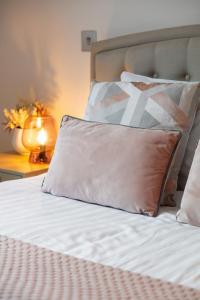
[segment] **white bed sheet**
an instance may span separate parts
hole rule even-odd
[[[175,217],[176,210],[173,208],[162,208],[158,217],[154,218],[133,214],[110,208],[89,204],[79,201],[54,196],[42,193],[40,190],[41,183],[44,176],[39,176],[32,178],[0,183],[0,234],[4,235],[67,254],[123,269],[141,273],[173,282],[200,289],[200,228],[182,224],[176,222]]]

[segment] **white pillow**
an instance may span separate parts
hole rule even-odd
[[[190,224],[196,226],[200,226],[200,186],[199,182],[200,170],[200,141],[196,150],[189,175],[181,203],[181,207],[177,214],[177,221]]]

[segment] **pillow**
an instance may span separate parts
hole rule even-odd
[[[173,83],[177,82],[182,83],[185,81],[179,81],[164,79],[157,78],[153,78],[137,74],[136,74],[129,72],[125,71],[121,73],[121,81],[126,82],[139,82],[150,83],[154,82],[161,83]]]
[[[180,137],[180,132],[149,129],[134,128],[125,126],[85,121],[67,116],[66,115],[63,119],[53,157],[47,174],[42,185],[42,191],[58,196],[62,196],[83,201],[121,209],[130,212],[144,214],[150,216],[156,216],[158,211],[159,203],[170,163],[173,154]]]
[[[200,138],[200,104],[199,102],[198,109],[189,137],[189,138],[185,152],[185,156],[184,156],[178,180],[178,189],[180,190],[184,190],[188,176],[190,170],[194,155],[198,142]],[[180,83],[184,81],[178,81],[162,79],[156,79],[136,74],[124,71],[121,75],[121,81],[130,82],[134,81],[135,82],[141,82],[150,83],[154,82],[161,83]],[[200,88],[198,88],[198,91],[196,97],[200,98]]]
[[[172,165],[172,168],[165,192],[165,199],[163,199],[162,204],[171,206],[176,205],[172,197],[176,190],[177,184],[177,180],[188,139],[189,134],[195,115],[197,107],[198,99],[196,95],[198,84],[178,83],[150,83],[136,82],[132,83],[124,82],[101,82],[93,85],[90,95],[85,116],[86,120],[105,122],[119,124],[136,127],[149,128],[160,128],[177,129],[182,131],[183,135]]]
[[[188,177],[192,163],[197,145],[200,138],[200,105],[199,103],[198,107],[194,122],[190,133],[186,149],[185,154],[181,168],[178,181],[178,188],[183,191],[185,187]],[[200,88],[199,91],[200,93]]]
[[[181,203],[181,207],[178,213],[177,214],[177,221],[190,224],[196,226],[200,226],[200,186],[199,182],[200,170],[200,141],[196,150],[194,158],[189,175]]]

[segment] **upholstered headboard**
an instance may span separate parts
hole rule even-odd
[[[156,78],[160,78],[193,81],[200,81],[200,25],[192,25],[190,26],[178,27],[140,33],[132,34],[98,42],[93,45],[91,56],[91,80],[102,81],[116,81],[120,79],[120,74],[124,70]]]

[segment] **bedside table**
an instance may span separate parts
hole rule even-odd
[[[28,156],[22,156],[17,154],[9,153],[0,153],[0,182],[4,181],[17,179],[34,176],[47,172],[49,164],[34,164],[29,162],[28,160]]]

